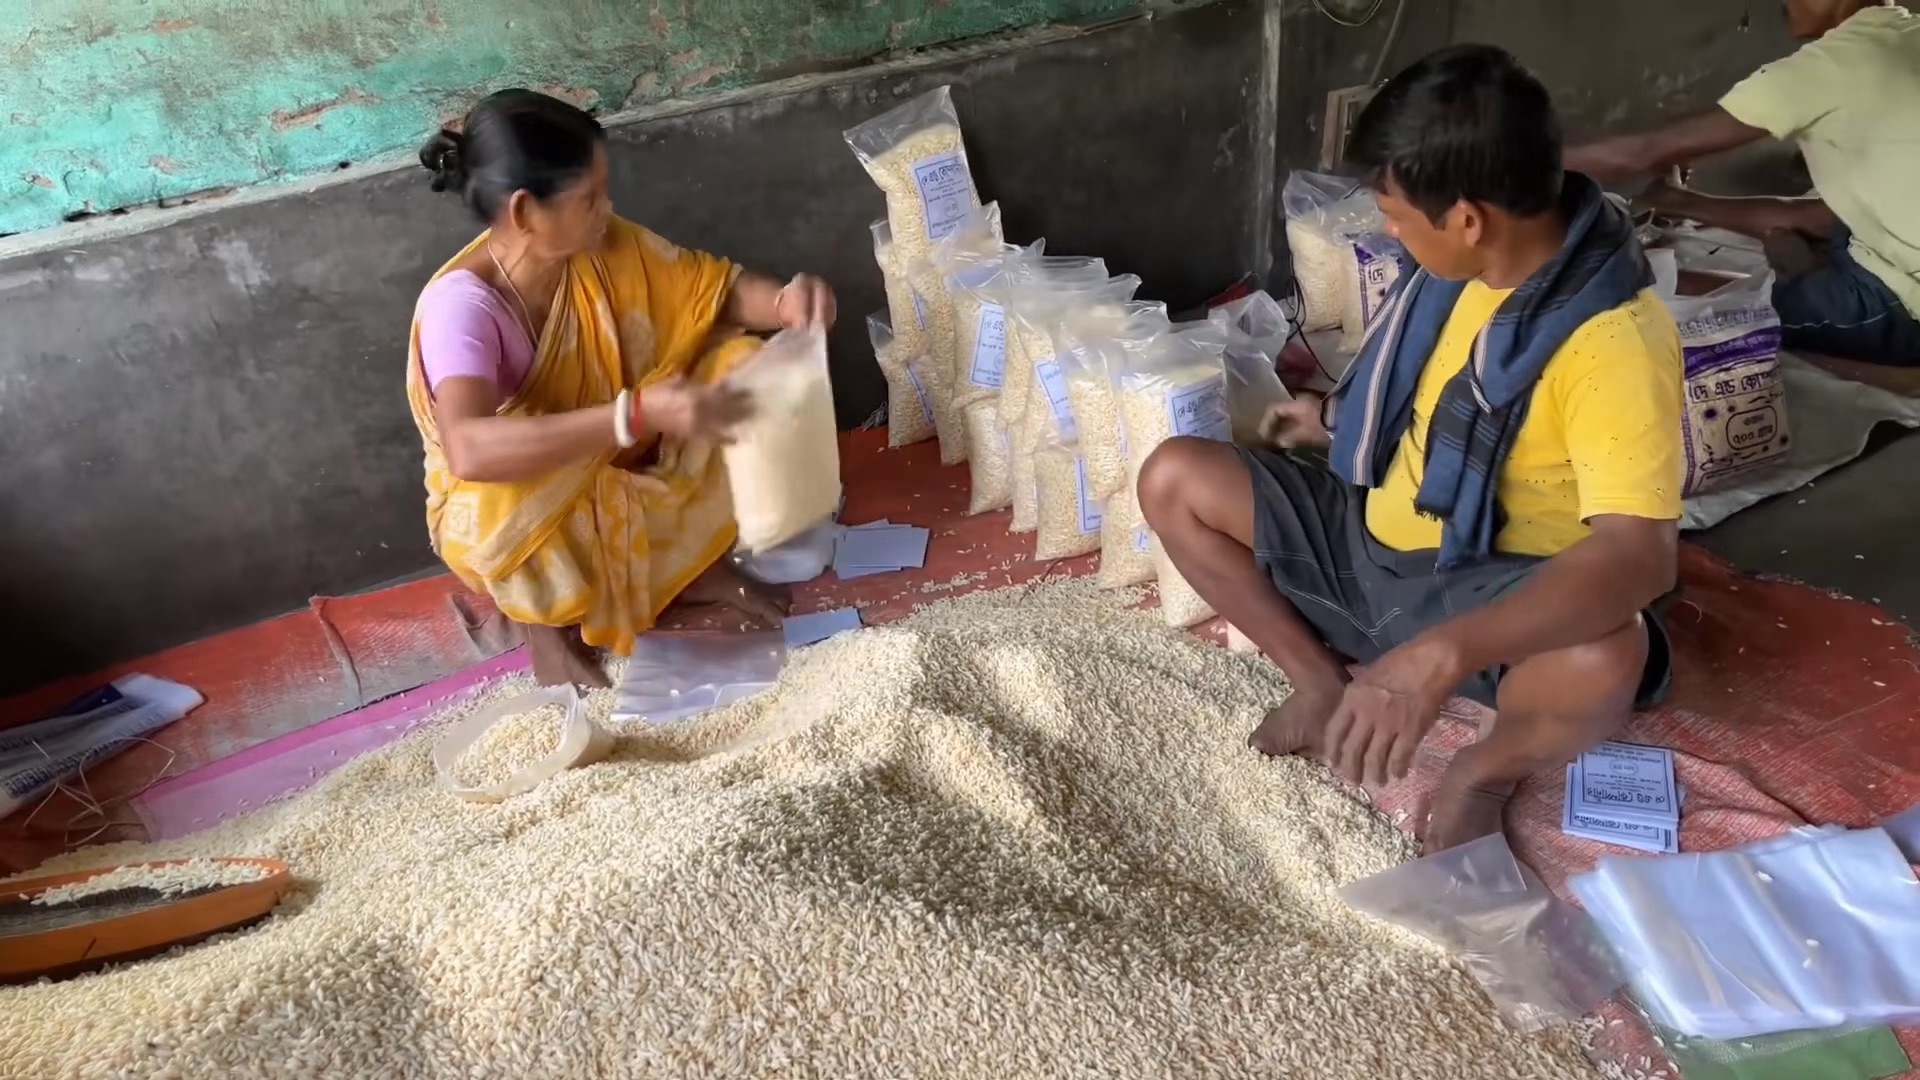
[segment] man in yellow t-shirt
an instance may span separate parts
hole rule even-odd
[[[1432,851],[1496,832],[1515,784],[1533,773],[1554,770],[1611,734],[1667,688],[1671,663],[1664,632],[1650,608],[1675,585],[1682,472],[1682,347],[1624,211],[1605,201],[1592,179],[1562,172],[1558,121],[1544,87],[1504,52],[1482,45],[1439,51],[1388,81],[1357,122],[1349,156],[1367,170],[1387,228],[1415,261],[1333,400],[1305,397],[1275,412],[1275,440],[1283,449],[1329,448],[1331,470],[1282,453],[1181,437],[1161,445],[1140,470],[1139,501],[1162,546],[1191,585],[1289,675],[1294,690],[1249,739],[1263,753],[1312,755],[1353,781],[1379,785],[1404,774],[1447,698],[1459,691],[1496,707],[1478,743],[1454,756],[1434,799],[1423,840]]]
[[[1807,43],[1784,59],[1765,66],[1729,90],[1717,107],[1651,132],[1606,139],[1569,151],[1566,166],[1608,182],[1636,179],[1770,136],[1795,143],[1804,157],[1818,196],[1803,199],[1717,198],[1656,181],[1637,201],[1647,208],[1768,239],[1798,234],[1823,244],[1829,259],[1813,270],[1781,277],[1774,296],[1787,346],[1854,361],[1894,366],[1920,366],[1920,202],[1913,189],[1920,172],[1920,16],[1882,0],[1786,0],[1790,29]]]

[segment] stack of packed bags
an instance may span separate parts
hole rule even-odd
[[[847,140],[885,196],[889,217],[872,225],[876,258],[885,282],[888,310],[868,318],[875,354],[889,389],[889,444],[896,446],[937,438],[943,463],[970,465],[970,514],[1010,510],[1010,532],[1034,535],[1034,558],[1044,562],[1099,552],[1099,583],[1112,589],[1158,581],[1163,615],[1173,626],[1193,626],[1215,614],[1168,560],[1144,519],[1136,494],[1140,468],[1158,444],[1176,435],[1242,441],[1255,439],[1267,408],[1287,399],[1274,363],[1291,330],[1274,300],[1259,292],[1194,322],[1174,323],[1164,304],[1136,299],[1140,278],[1111,274],[1100,258],[1048,254],[1041,239],[1022,245],[1006,241],[997,205],[980,203],[949,92],[943,87],[846,132]]]

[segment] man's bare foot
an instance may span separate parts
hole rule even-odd
[[[1281,704],[1269,712],[1249,736],[1248,742],[1252,748],[1269,757],[1296,755],[1323,761],[1327,758],[1321,738],[1341,699],[1340,691],[1324,691],[1296,688]]]
[[[591,648],[582,641],[576,628],[563,628],[523,625],[522,630],[528,647],[536,683],[545,686],[570,685],[588,688],[608,688],[611,682]]]
[[[741,614],[769,629],[778,627],[791,609],[791,590],[785,587],[758,582],[747,578],[724,559],[712,565],[680,594],[683,601],[692,604],[710,604],[724,606]]]
[[[1478,786],[1456,782],[1451,776],[1444,776],[1434,795],[1423,837],[1423,853],[1432,854],[1501,832],[1504,825],[1504,812],[1513,794],[1514,784]]]

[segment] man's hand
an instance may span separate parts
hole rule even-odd
[[[1632,207],[1635,212],[1652,212],[1657,214],[1686,217],[1694,194],[1666,179],[1657,179],[1646,186],[1632,201]]]
[[[782,327],[790,329],[818,326],[823,330],[830,329],[835,321],[837,310],[836,298],[830,286],[821,278],[808,274],[800,274],[793,278],[780,292],[775,305],[779,322]]]
[[[1459,669],[1458,654],[1441,639],[1418,639],[1393,649],[1355,674],[1328,726],[1325,742],[1333,769],[1350,782],[1376,788],[1405,775],[1411,767],[1417,749],[1438,718],[1439,712],[1465,675]]]
[[[1331,436],[1322,420],[1323,395],[1304,392],[1291,400],[1271,407],[1261,421],[1259,432],[1262,438],[1280,449],[1313,448],[1323,449],[1331,445]]]

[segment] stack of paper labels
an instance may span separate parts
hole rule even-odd
[[[1885,829],[1848,830],[1810,827],[1731,851],[1660,858],[1603,857],[1594,871],[1568,881],[1619,957],[1641,1002],[1657,1021],[1686,1034],[1720,1039],[1858,1024],[1902,1024],[1920,1017],[1920,882]]]
[[[1672,751],[1662,748],[1606,741],[1568,765],[1563,830],[1569,835],[1649,852],[1670,854],[1678,852],[1679,812],[1684,795],[1675,781]]]
[[[861,525],[845,527],[840,531],[835,548],[833,567],[837,576],[844,580],[923,566],[930,536],[929,529],[907,525],[897,525],[883,519]]]

